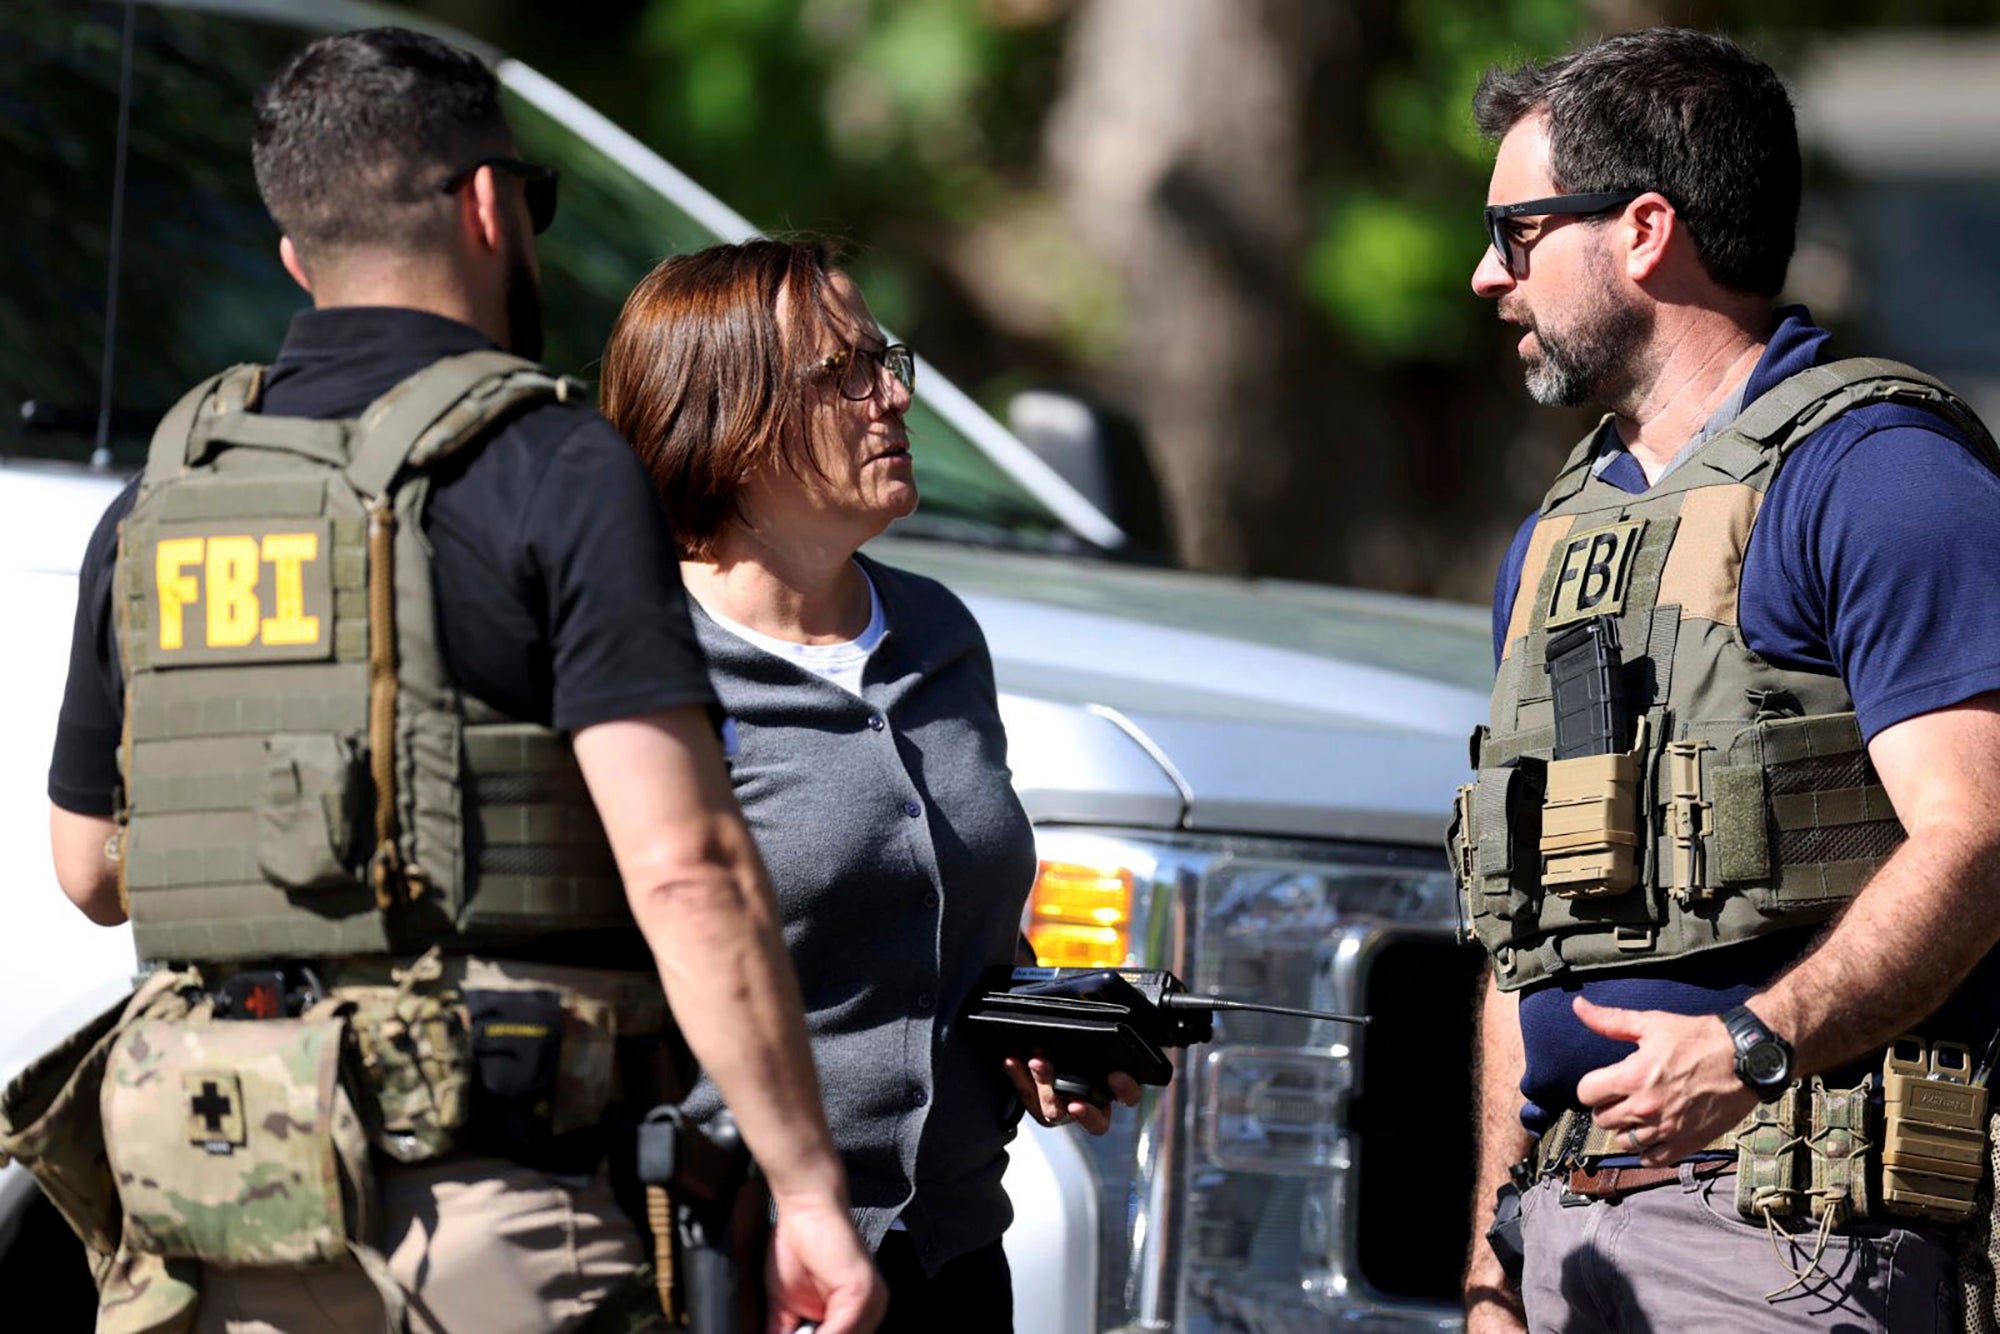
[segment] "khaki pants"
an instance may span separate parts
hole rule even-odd
[[[539,1334],[572,1326],[641,1262],[641,1242],[631,1222],[614,1201],[602,1169],[591,1179],[553,1177],[501,1159],[457,1155],[416,1167],[378,1163],[382,1251],[397,1282],[408,1295],[412,1334]],[[371,1334],[384,1328],[380,1300],[368,1280],[352,1264],[296,1270],[203,1270],[197,1328],[203,1334]]]
[[[1764,1223],[1747,1221],[1735,1210],[1733,1173],[1696,1180],[1684,1164],[1680,1182],[1634,1193],[1618,1201],[1564,1206],[1558,1181],[1544,1181],[1523,1196],[1525,1263],[1521,1286],[1530,1334],[1666,1334],[1670,1331],[1837,1331],[1844,1334],[1955,1334],[1959,1328],[1953,1247],[1946,1234],[1893,1219],[1869,1219],[1834,1231],[1811,1279],[1772,1302],[1764,1295],[1793,1283],[1779,1256],[1796,1269],[1805,1269],[1817,1242],[1809,1224],[1794,1220],[1787,1225],[1801,1236],[1779,1243],[1777,1254]]]

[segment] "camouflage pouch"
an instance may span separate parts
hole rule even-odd
[[[1806,1145],[1811,1163],[1810,1214],[1817,1221],[1831,1214],[1835,1225],[1869,1217],[1871,1209],[1866,1162],[1875,1145],[1870,1136],[1869,1082],[1847,1089],[1829,1089],[1818,1076],[1810,1079],[1810,1134]]]
[[[1735,1204],[1742,1217],[1754,1221],[1790,1216],[1799,1209],[1801,1197],[1800,1151],[1807,1121],[1807,1106],[1796,1083],[1776,1102],[1756,1106],[1735,1137],[1739,1156]]]
[[[109,1055],[101,1106],[110,1161],[126,1217],[126,1239],[135,1249],[171,1258],[189,1258],[226,1266],[289,1266],[342,1261],[350,1256],[349,1238],[369,1236],[373,1196],[364,1125],[340,1080],[348,1026],[343,1018],[314,1016],[296,1020],[193,1022],[141,1021],[120,1034]]]
[[[128,1019],[165,1001],[187,1008],[171,993],[184,976],[163,971],[149,977],[134,996],[122,1000],[23,1069],[0,1094],[0,1158],[16,1159],[26,1168],[87,1249],[94,1274],[100,1279],[119,1245],[123,1217],[106,1149],[98,1098],[117,1033]]]
[[[335,993],[356,1006],[351,1020],[361,1065],[379,1111],[372,1128],[372,1140],[379,1149],[397,1162],[420,1163],[451,1152],[467,1119],[471,1065],[470,1046],[464,1017],[455,993],[418,993],[407,983],[394,987],[342,987]]]

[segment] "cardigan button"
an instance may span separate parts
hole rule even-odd
[[[879,733],[884,730],[886,723],[885,719],[879,714],[871,714],[867,720],[867,724],[870,729]]]
[[[913,799],[906,799],[902,808],[906,816],[913,819],[918,818],[922,813],[922,807]]]

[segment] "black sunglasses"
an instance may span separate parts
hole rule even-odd
[[[481,159],[453,175],[443,184],[442,193],[450,194],[458,191],[484,166],[522,178],[534,233],[540,234],[550,226],[556,213],[559,173],[555,168],[503,156],[490,156]]]
[[[1622,206],[1649,192],[1645,190],[1622,191],[1552,196],[1510,204],[1485,206],[1484,216],[1490,244],[1509,276],[1518,278],[1525,273],[1527,265],[1527,244],[1513,237],[1506,226],[1507,221],[1518,217],[1563,215],[1586,216],[1601,214]]]

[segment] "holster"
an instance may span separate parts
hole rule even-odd
[[[1493,1220],[1485,1234],[1486,1241],[1508,1280],[1518,1288],[1524,1268],[1525,1257],[1522,1209],[1522,1189],[1516,1181],[1510,1180],[1499,1187],[1496,1196]]]
[[[704,1128],[686,1122],[677,1106],[663,1105],[650,1112],[637,1128],[636,1173],[646,1195],[646,1229],[653,1246],[655,1288],[664,1319],[699,1334],[757,1334],[765,1328],[763,1266],[770,1233],[770,1200],[760,1173],[726,1111]]]

